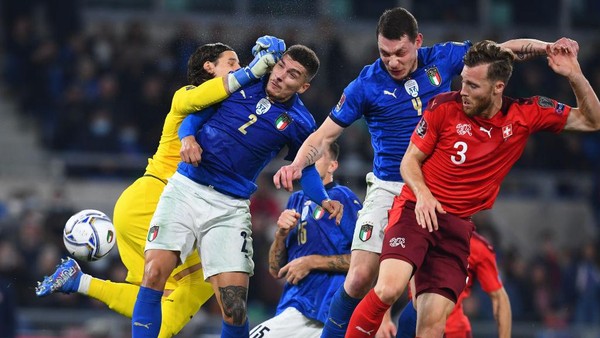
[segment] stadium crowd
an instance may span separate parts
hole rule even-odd
[[[184,84],[187,60],[198,44],[227,40],[222,26],[216,25],[202,35],[189,25],[182,25],[177,33],[158,43],[149,31],[147,22],[134,20],[126,23],[123,30],[117,30],[111,23],[99,24],[92,29],[83,29],[75,1],[54,1],[54,12],[48,11],[43,31],[24,8],[10,8],[5,0],[2,15],[2,95],[16,101],[23,123],[34,124],[39,136],[39,144],[51,153],[71,152],[134,155],[149,155],[156,147],[173,92]],[[572,250],[557,247],[554,233],[546,233],[540,238],[543,250],[526,260],[515,247],[500,238],[497,226],[483,217],[477,221],[479,232],[486,235],[496,247],[503,282],[510,297],[514,322],[526,321],[538,323],[543,327],[558,329],[573,325],[600,326],[600,256],[597,250],[599,242],[595,237]],[[53,201],[41,200],[33,188],[13,192],[6,200],[0,200],[0,292],[7,300],[0,303],[0,318],[9,318],[16,308],[71,308],[102,307],[99,303],[80,296],[57,295],[39,299],[33,292],[34,283],[42,276],[52,273],[56,263],[65,252],[61,237],[63,224],[75,211],[61,190],[56,190]],[[311,88],[303,98],[319,124],[335,104],[343,88],[360,70],[360,66],[371,62],[377,57],[375,46],[368,58],[356,59],[346,52],[343,36],[331,21],[320,26],[323,32],[317,41],[298,41],[295,30],[290,28],[282,36],[289,44],[304,43],[314,48],[324,63]],[[594,187],[588,197],[600,229],[600,134],[586,135],[539,135],[532,138],[522,158],[516,165],[517,169],[585,172],[593,177]],[[279,298],[282,284],[269,276],[267,262],[268,252],[277,219],[283,207],[267,176],[252,200],[252,208],[256,270],[250,281],[249,307],[271,314]],[[507,95],[524,98],[534,93],[543,93],[567,103],[574,103],[569,87],[548,70],[544,59],[517,65]],[[360,127],[349,129],[340,140],[340,162],[370,163],[372,156],[368,132]],[[125,272],[116,254],[95,264],[82,264],[82,268],[102,278],[123,281]],[[582,63],[595,89],[600,91],[600,56],[600,39],[595,46],[586,44],[580,47],[591,52]],[[481,290],[465,302],[465,310],[472,319],[492,320],[491,308]],[[269,32],[257,26],[254,31],[244,32],[247,41],[233,45],[244,64],[250,60],[249,51],[256,37]],[[570,198],[579,193],[569,186],[556,186],[554,198]],[[9,327],[0,332],[0,336],[11,337]],[[213,305],[208,305],[200,311],[219,310]],[[99,174],[85,171],[77,173],[83,176]],[[463,40],[469,36],[456,36],[453,40]],[[118,173],[103,173],[118,178]]]

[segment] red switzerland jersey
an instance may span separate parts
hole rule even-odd
[[[468,217],[481,210],[491,208],[496,198],[502,181],[524,150],[528,138],[532,133],[543,130],[558,133],[564,129],[571,107],[548,98],[539,96],[523,99],[514,99],[504,96],[501,110],[490,119],[468,116],[463,112],[461,97],[458,91],[438,95],[431,100],[411,138],[411,142],[428,156],[421,167],[427,186],[446,211],[460,217]],[[406,184],[402,190],[401,197],[413,201],[417,201],[413,193]]]
[[[481,287],[486,293],[490,293],[499,290],[503,285],[500,279],[496,261],[495,253],[492,246],[480,235],[475,232],[473,232],[470,242],[470,255],[468,259],[468,278],[466,287],[460,295],[455,306],[447,319],[445,333],[459,333],[471,331],[471,326],[469,320],[463,311],[462,303],[465,298],[469,297],[475,277],[479,282]]]

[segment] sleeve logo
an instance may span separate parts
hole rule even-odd
[[[415,130],[416,134],[423,139],[426,134],[428,127],[426,120],[423,117],[420,122],[418,124]]]
[[[345,94],[342,94],[337,104],[336,103],[335,111],[338,112],[340,111],[344,104],[346,99]]]
[[[554,101],[551,99],[543,96],[539,96],[538,99],[538,105],[543,108],[547,108],[554,107]]]

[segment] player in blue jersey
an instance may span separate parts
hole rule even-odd
[[[403,8],[398,7],[384,12],[378,22],[376,33],[380,58],[373,63],[364,67],[359,76],[346,87],[339,101],[319,129],[305,141],[291,165],[282,167],[273,177],[276,188],[283,187],[291,191],[293,187],[292,181],[301,177],[303,168],[312,164],[322,155],[325,149],[340,136],[344,129],[360,118],[364,118],[368,126],[374,151],[373,171],[366,175],[367,190],[365,200],[355,228],[349,272],[344,284],[335,295],[331,306],[330,317],[324,328],[323,337],[343,337],[353,310],[372,287],[377,276],[384,232],[388,219],[387,211],[392,205],[394,196],[398,195],[404,183],[400,175],[399,167],[413,131],[430,99],[437,94],[449,91],[452,78],[460,74],[463,66],[463,57],[471,45],[470,41],[441,43],[428,47],[422,46],[423,37],[412,14]],[[522,59],[545,54],[546,42],[530,39],[518,39],[505,42],[503,46],[512,50]],[[386,336],[395,335],[395,327],[389,315],[381,328]]]
[[[194,250],[199,249],[205,278],[211,283],[221,310],[223,319],[222,337],[248,337],[249,333],[246,308],[249,278],[254,269],[249,204],[249,198],[256,189],[255,181],[260,171],[287,145],[289,149],[288,159],[292,159],[304,140],[315,128],[315,121],[298,96],[307,90],[319,67],[319,60],[314,52],[306,46],[296,45],[289,48],[275,65],[269,76],[236,92],[216,107],[190,115],[183,121],[179,131],[180,138],[197,134],[197,140],[203,151],[200,163],[196,165],[182,162],[166,186],[150,224],[146,245],[144,275],[132,318],[132,337],[156,337],[160,324],[160,300],[166,279],[173,269]],[[319,203],[339,223],[343,211],[340,202],[329,200],[315,166],[307,169],[301,183],[306,194]]]
[[[333,174],[338,167],[337,158],[340,150],[338,144],[333,142],[327,151],[315,164],[330,197],[340,201],[344,206],[344,215],[340,225],[335,224],[333,220],[327,218],[325,212],[320,206],[313,202],[301,191],[295,193],[289,198],[286,209],[281,214],[277,223],[278,228],[269,252],[269,272],[276,278],[286,278],[286,283],[274,317],[256,326],[250,333],[251,338],[290,337],[316,338],[320,336],[329,311],[329,307],[332,296],[343,283],[350,261],[350,250],[357,214],[362,206],[357,196],[347,187],[336,184],[333,179]]]

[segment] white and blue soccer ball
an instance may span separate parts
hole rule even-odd
[[[75,214],[66,222],[63,233],[63,240],[66,248],[70,255],[77,259],[85,261],[95,261],[103,257],[109,253],[115,245],[116,239],[114,226],[111,220],[107,215],[100,211],[92,209],[86,209]]]

